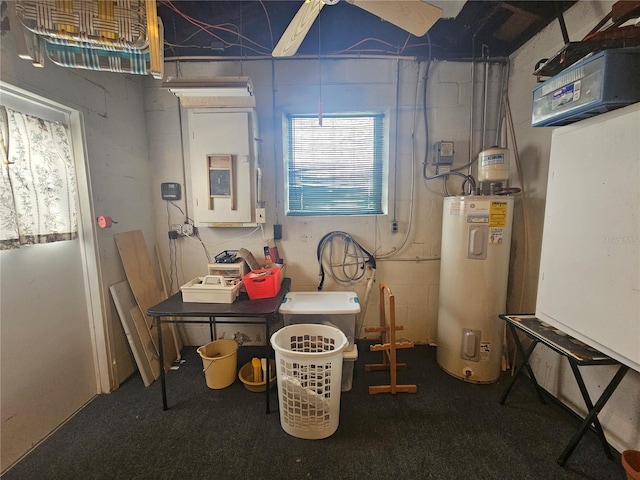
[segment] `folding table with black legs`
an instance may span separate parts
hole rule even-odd
[[[629,369],[629,367],[603,354],[597,350],[568,335],[557,328],[542,321],[531,314],[521,315],[502,315],[498,316],[506,321],[515,343],[517,349],[522,359],[500,398],[500,404],[504,404],[516,380],[525,368],[535,388],[541,402],[546,403],[544,399],[544,391],[537,381],[529,362],[529,358],[537,345],[541,343],[567,358],[587,408],[587,413],[582,422],[580,427],[575,433],[557,460],[560,465],[564,465],[587,430],[592,426],[601,443],[608,458],[612,458],[611,450],[597,416],[603,408]],[[620,365],[617,371],[594,405],[591,399],[584,382],[579,367],[584,366],[597,366],[600,365]],[[531,341],[527,349],[523,347],[518,332],[524,333]]]
[[[259,324],[265,327],[265,356],[267,360],[272,358],[272,349],[270,343],[270,324],[275,322],[279,317],[279,309],[284,297],[289,290],[291,282],[291,278],[283,278],[280,290],[274,297],[250,300],[246,293],[241,293],[236,301],[230,304],[220,303],[200,303],[184,302],[180,291],[164,301],[148,309],[147,314],[154,319],[153,324],[157,331],[158,348],[163,411],[168,409],[166,386],[166,378],[163,360],[163,345],[161,324],[166,323],[209,323],[211,340],[214,340],[214,329],[216,324],[227,324],[231,323],[246,324]],[[270,388],[265,388],[266,413],[270,413]],[[267,366],[266,378],[271,378],[269,360]]]

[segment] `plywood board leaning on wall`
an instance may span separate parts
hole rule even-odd
[[[128,341],[135,359],[137,366],[145,386],[149,386],[160,375],[158,354],[151,338],[151,333],[137,304],[127,281],[123,281],[110,287],[110,291]]]
[[[146,315],[148,309],[164,300],[164,296],[159,282],[153,269],[142,231],[136,230],[117,234],[114,236],[128,281],[137,303],[144,316],[152,334],[152,339],[156,343],[157,335],[151,318]],[[177,358],[177,354],[173,332],[168,324],[162,324],[162,330],[164,361],[165,370],[169,369]]]
[[[172,295],[167,284],[165,270],[161,258],[160,252],[157,243],[154,248],[158,265],[159,272],[162,284],[162,288],[164,295],[163,299],[167,299]],[[169,324],[173,334],[174,338],[174,343],[177,353],[177,360],[181,360],[181,352],[183,345],[181,337],[176,324],[174,323]]]

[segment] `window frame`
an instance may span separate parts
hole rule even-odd
[[[380,123],[373,126],[374,130],[379,130],[379,138],[373,140],[377,145],[373,146],[379,150],[376,157],[380,163],[379,168],[377,190],[379,194],[379,208],[371,211],[362,210],[349,212],[343,211],[342,212],[305,210],[293,210],[290,205],[290,189],[292,180],[290,177],[291,147],[291,121],[296,118],[312,118],[319,121],[318,114],[298,113],[287,112],[282,114],[283,175],[284,189],[284,212],[286,216],[299,217],[307,216],[312,217],[345,217],[362,216],[366,217],[387,215],[389,194],[389,123],[390,119],[388,111],[377,111],[324,113],[321,120],[335,118],[346,118],[369,117],[376,119]]]

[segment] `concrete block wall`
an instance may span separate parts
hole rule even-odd
[[[466,63],[432,61],[427,96],[429,143],[427,147],[422,102],[426,63],[413,60],[366,59],[360,60],[268,60],[167,64],[167,75],[198,76],[247,75],[253,82],[260,128],[263,189],[267,204],[267,222],[262,230],[200,228],[200,235],[212,255],[226,249],[245,247],[260,259],[264,240],[270,238],[274,222],[283,225],[283,239],[278,242],[279,253],[285,260],[293,291],[313,291],[317,289],[319,268],[316,257],[318,242],[329,231],[346,231],[369,251],[381,257],[375,276],[376,282],[385,282],[395,294],[397,323],[404,326],[402,337],[417,343],[432,343],[436,341],[442,201],[445,191],[442,180],[425,181],[421,176],[426,149],[431,162],[434,141],[451,139],[456,144],[455,165],[466,165],[478,152],[482,115],[483,75],[476,73],[475,97],[471,92],[471,65]],[[389,118],[389,213],[375,217],[284,217],[281,117],[284,112],[317,113],[320,98],[324,112],[355,112],[381,108]],[[183,211],[190,211],[189,171],[184,178],[180,143],[188,140],[179,138],[180,116],[177,100],[171,93],[158,88],[158,82],[148,82],[145,92],[147,122],[150,138],[150,157],[154,165],[154,211],[156,215],[156,237],[169,272],[169,244],[167,238],[167,225],[185,220],[179,210],[159,199],[160,182],[167,181],[185,182],[185,198],[177,203]],[[173,292],[181,284],[206,272],[206,259],[201,245],[189,239],[178,239],[177,279],[173,283]],[[361,337],[365,337],[363,327],[378,324],[378,287],[375,283],[366,312],[357,327]],[[364,300],[367,278],[346,287],[326,278],[324,290],[353,289]],[[208,342],[208,329],[187,327],[186,342],[195,345]],[[488,99],[487,136],[496,136],[496,95]],[[470,154],[469,133],[472,97],[476,102],[475,137],[477,141]],[[490,66],[489,92],[499,92],[501,69]],[[461,193],[461,181],[456,177],[446,184],[449,194]],[[399,232],[392,235],[389,223],[395,218],[399,223]]]

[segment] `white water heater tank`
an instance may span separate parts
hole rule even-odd
[[[479,153],[478,158],[477,174],[478,178],[478,182],[506,183],[509,179],[510,167],[510,161],[509,150],[503,148],[493,147]]]
[[[501,372],[504,330],[504,323],[497,315],[506,312],[506,304],[514,198],[509,196],[460,196],[444,198],[443,214],[437,344],[437,362],[442,369],[451,375],[473,383],[491,383],[498,380]]]

